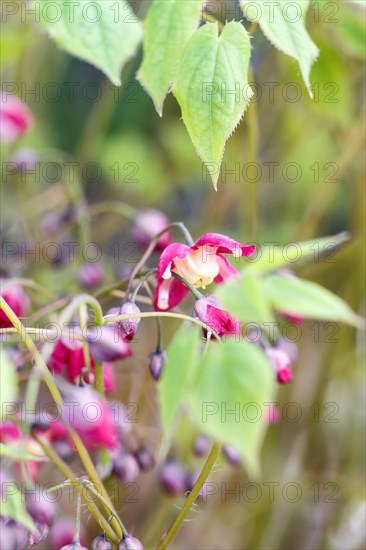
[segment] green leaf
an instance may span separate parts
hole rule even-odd
[[[15,368],[11,361],[9,357],[5,352],[4,349],[0,348],[0,390],[1,412],[1,420],[3,421],[6,408],[2,404],[9,403],[13,403],[17,396],[17,378]]]
[[[70,53],[94,65],[100,69],[116,84],[121,84],[120,75],[122,67],[134,54],[142,37],[142,26],[126,0],[100,0],[71,2],[67,0],[61,0],[57,2],[46,0],[41,1],[32,0],[32,7],[36,10],[41,25],[54,40],[60,46]]]
[[[253,94],[249,86],[247,77],[250,55],[250,43],[248,34],[240,22],[227,23],[219,37],[217,24],[207,23],[194,33],[185,47],[172,90],[181,108],[183,120],[193,143],[199,155],[206,164],[216,190],[225,143],[239,122]]]
[[[266,294],[274,309],[280,312],[297,315],[306,318],[312,318],[322,320],[337,321],[347,323],[359,327],[363,327],[362,318],[353,312],[346,302],[328,290],[313,282],[279,275],[271,275],[266,277],[263,284]]]
[[[309,0],[295,0],[291,2],[287,2],[287,0],[279,0],[276,2],[269,2],[265,0],[241,0],[242,9],[246,18],[251,21],[258,21],[263,32],[270,42],[277,48],[284,53],[294,58],[299,62],[302,75],[311,97],[313,97],[310,81],[310,72],[311,66],[318,56],[319,52],[317,47],[313,42],[307,32],[305,26],[305,19],[309,4]]]
[[[250,270],[255,270],[259,272],[264,272],[276,270],[285,267],[293,268],[296,265],[308,262],[318,262],[322,258],[328,255],[332,256],[339,246],[349,241],[351,235],[347,232],[343,232],[337,235],[301,242],[293,242],[281,247],[279,246],[266,246],[266,243],[258,250],[257,255],[246,259],[250,266],[245,269]]]
[[[36,529],[32,519],[25,508],[24,498],[18,487],[19,483],[15,481],[10,481],[5,483],[5,487],[2,488],[3,492],[1,500],[1,515],[12,519],[22,524],[28,529],[32,531]]]
[[[144,39],[144,52],[142,64],[137,75],[139,80],[153,99],[157,112],[162,116],[164,100],[172,83],[185,45],[197,26],[201,10],[202,0],[154,0],[144,21],[145,34]]]
[[[221,286],[215,293],[221,303],[229,313],[245,323],[255,323],[265,328],[265,323],[270,323],[274,321],[271,308],[263,289],[261,280],[257,274],[251,271],[243,271],[239,276]]]
[[[187,398],[191,411],[200,429],[210,434],[223,443],[234,445],[243,458],[250,475],[257,475],[259,471],[259,452],[266,429],[266,404],[274,400],[275,382],[273,372],[262,351],[254,345],[244,341],[228,340],[225,344],[212,343],[200,362],[198,373],[194,385],[189,391]]]
[[[197,362],[200,343],[200,331],[195,327],[188,327],[183,323],[175,334],[167,349],[167,361],[165,365],[162,378],[158,385],[158,391],[162,424],[164,435],[168,436],[174,427],[174,423],[176,416],[185,396],[195,366]]]

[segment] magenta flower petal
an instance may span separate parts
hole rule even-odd
[[[181,243],[173,243],[165,249],[161,255],[159,262],[157,276],[156,276],[158,280],[162,278],[167,270],[175,259],[183,259],[193,250],[188,246]]]
[[[219,259],[219,272],[218,276],[214,279],[215,284],[220,284],[226,281],[234,276],[238,273],[237,269],[231,265],[229,261],[223,256],[221,254],[217,254],[217,255]]]
[[[167,280],[161,279],[158,284],[155,290],[154,302],[154,306],[157,311],[167,311],[173,308],[181,302],[187,294],[189,290],[182,282],[173,277]]]
[[[256,249],[255,245],[245,245],[241,244],[234,240],[224,235],[215,233],[206,233],[199,238],[194,244],[193,247],[195,248],[206,245],[217,248],[217,253],[222,253],[233,254],[239,256],[248,256],[254,253]],[[240,251],[240,254],[237,252]]]

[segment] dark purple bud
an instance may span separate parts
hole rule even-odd
[[[292,373],[290,357],[286,352],[279,348],[274,348],[268,347],[265,351],[267,357],[270,361],[276,374],[278,383],[282,384],[286,384],[292,382]]]
[[[241,466],[242,464],[242,460],[240,455],[235,448],[229,445],[223,445],[222,448],[222,452],[225,458],[231,465],[236,466]]]
[[[78,278],[81,286],[87,290],[93,290],[98,287],[104,282],[105,278],[105,272],[102,266],[96,263],[85,263],[79,270]]]
[[[159,475],[159,481],[162,488],[166,493],[172,496],[175,496],[184,492],[185,488],[186,480],[186,476],[185,471],[182,465],[176,460],[172,459],[168,459],[163,465],[160,470]]]
[[[193,449],[194,453],[197,457],[201,458],[207,454],[210,449],[211,443],[210,438],[203,434],[199,434],[196,438],[194,442]]]
[[[117,550],[143,550],[143,546],[141,542],[136,538],[129,535],[126,535],[118,545]]]
[[[125,334],[128,339],[132,339],[135,334],[137,333],[139,324],[142,319],[137,317],[135,318],[131,318],[120,321],[120,325],[122,330]],[[122,315],[132,315],[139,314],[142,312],[134,302],[128,301],[123,303],[119,313]]]
[[[155,467],[155,462],[152,453],[145,447],[139,447],[135,453],[135,457],[138,463],[140,468],[142,471],[146,471],[150,470]]]
[[[164,350],[158,349],[149,355],[149,369],[152,376],[157,382],[160,379],[164,365],[166,361],[166,354]]]
[[[104,535],[101,535],[97,537],[92,541],[91,550],[112,550],[112,544],[106,539]]]
[[[26,509],[36,523],[45,524],[49,526],[53,523],[56,513],[56,507],[55,502],[46,498],[45,497],[42,491],[38,488],[31,492],[26,493],[25,498],[26,505]]]
[[[49,531],[49,526],[45,523],[43,523],[35,522],[35,530],[34,530],[28,534],[28,546],[31,547],[38,544],[47,538]]]
[[[130,483],[134,481],[138,476],[140,472],[139,466],[137,461],[133,455],[129,453],[123,452],[119,453],[115,459],[113,459],[113,472],[122,482],[126,483]]]

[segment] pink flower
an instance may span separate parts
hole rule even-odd
[[[270,361],[276,373],[278,383],[282,384],[286,384],[292,382],[292,375],[291,362],[289,357],[286,352],[280,349],[268,347],[265,351],[267,357]]]
[[[12,142],[19,138],[28,131],[33,125],[34,120],[31,112],[27,106],[17,97],[2,93],[0,95],[0,142]]]
[[[28,298],[23,289],[20,285],[12,284],[6,284],[1,290],[1,295],[10,307],[18,317],[24,317],[29,309],[30,303]],[[0,313],[0,328],[5,328],[13,326],[11,322],[5,313],[1,308]],[[0,282],[4,284],[4,280]]]
[[[133,237],[138,245],[142,247],[148,246],[153,238],[171,223],[165,214],[155,209],[147,209],[138,213],[135,217],[132,232]],[[167,231],[162,234],[157,243],[155,249],[162,252],[171,242],[171,235],[169,231]]]
[[[64,398],[61,414],[63,421],[77,432],[85,445],[89,449],[95,449],[103,447],[110,448],[114,448],[117,444],[117,429],[112,412],[107,403],[91,386],[73,386],[66,383],[63,383],[61,388]]]
[[[209,295],[201,299],[200,299],[195,302],[193,316],[197,318],[208,326],[220,336],[227,334],[238,334],[240,329],[239,321],[232,317],[221,308],[216,298]]]
[[[62,374],[65,369],[66,369],[67,378],[72,382],[77,381],[80,377],[84,368],[85,364],[83,345],[83,342],[69,338],[62,338],[56,343],[48,363],[49,368],[57,374]],[[90,356],[91,366],[94,367],[94,360],[92,356]]]
[[[183,278],[195,288],[204,288],[213,282],[220,284],[238,272],[226,259],[222,254],[231,254],[237,257],[251,255],[255,250],[255,245],[243,245],[221,234],[208,233],[200,237],[191,247],[180,243],[171,243],[163,252],[159,262],[157,276],[158,285],[155,291],[155,297],[154,304],[157,311],[165,311],[171,309],[180,303],[189,291],[187,287],[179,280],[174,277],[173,272]]]

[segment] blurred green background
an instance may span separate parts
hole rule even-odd
[[[124,69],[122,89],[114,88],[98,70],[65,54],[31,23],[14,16],[3,27],[1,39],[2,89],[13,91],[27,103],[35,116],[35,128],[17,146],[34,149],[41,162],[38,173],[25,176],[8,174],[6,163],[12,159],[16,146],[3,147],[2,208],[2,243],[33,243],[96,242],[104,249],[102,261],[111,284],[117,283],[137,260],[140,252],[131,247],[131,221],[110,211],[89,219],[84,213],[104,201],[124,201],[137,209],[152,207],[164,211],[172,221],[183,221],[195,237],[205,232],[223,232],[245,242],[280,244],[350,231],[353,239],[329,261],[319,261],[295,270],[298,275],[319,282],[342,297],[359,313],[364,313],[364,255],[365,19],[365,9],[348,1],[329,3],[338,7],[335,15],[330,18],[321,1],[318,23],[313,2],[306,25],[321,53],[311,72],[315,100],[309,98],[295,62],[274,49],[257,28],[252,41],[252,68],[258,96],[226,146],[220,183],[216,194],[186,132],[175,99],[168,95],[162,120],[156,113],[151,100],[133,77],[141,61],[141,53]],[[209,479],[219,490],[191,514],[172,547],[184,549],[364,549],[364,525],[366,504],[364,480],[365,385],[362,337],[353,328],[308,322],[303,325],[293,383],[278,392],[282,421],[269,427],[263,450],[263,477],[252,486],[243,469],[233,469],[221,462]],[[160,439],[155,387],[146,373],[146,355],[154,348],[155,328],[151,323],[142,332],[133,358],[118,369],[119,397],[139,396],[139,420],[137,434],[156,449]],[[177,502],[161,495],[154,472],[139,476],[137,503],[126,503],[122,490],[117,505],[125,522],[148,546],[155,544],[177,512]],[[75,277],[82,258],[78,257],[72,262],[11,258],[3,268],[4,275],[31,277],[57,293],[71,295],[80,290]],[[192,430],[183,422],[176,443],[176,453],[195,470],[202,463],[191,454]],[[77,224],[71,218],[52,230],[52,220],[71,206],[77,209]],[[166,342],[176,325],[163,323]],[[294,402],[301,417],[293,422],[294,410],[285,408]],[[75,176],[71,177],[68,162],[75,162]],[[139,14],[146,12],[149,2],[142,2]],[[95,531],[90,521],[86,526],[91,535]],[[119,247],[118,262],[115,257],[117,242]]]

